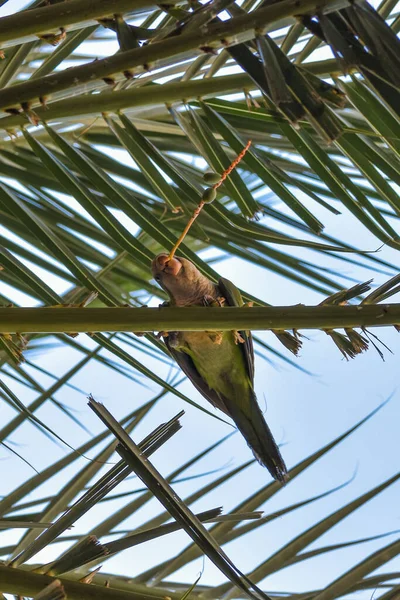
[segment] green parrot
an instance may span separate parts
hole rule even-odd
[[[215,407],[221,410],[233,420],[259,462],[267,468],[273,477],[283,483],[287,480],[287,470],[278,447],[258,405],[254,389],[254,352],[251,331],[175,331],[162,333],[164,341],[175,360],[200,393]],[[152,261],[152,272],[155,279],[168,294],[170,299],[169,305],[181,307],[188,306],[243,306],[243,301],[239,290],[228,279],[220,278],[217,285],[207,279],[188,259],[175,257],[170,260],[168,254],[160,254]]]

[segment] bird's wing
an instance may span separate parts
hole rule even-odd
[[[192,358],[187,353],[176,350],[169,343],[167,336],[163,338],[169,351],[174,359],[182,370],[197,389],[213,406],[223,411],[224,413],[229,414],[224,403],[222,398],[213,390],[209,387],[196,368]]]
[[[230,281],[224,278],[220,278],[218,282],[218,286],[222,296],[225,298],[227,305],[232,306],[243,306],[244,303],[239,289]],[[254,352],[252,335],[250,331],[239,331],[239,333],[245,342],[240,344],[241,349],[244,356],[248,374],[251,382],[254,382]]]

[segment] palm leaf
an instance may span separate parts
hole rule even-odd
[[[167,298],[151,278],[150,262],[157,253],[170,250],[202,197],[207,169],[222,173],[250,139],[252,149],[219,189],[216,201],[204,208],[179,251],[215,283],[220,276],[222,260],[233,257],[270,282],[285,280],[291,290],[285,304],[303,302],[303,292],[316,299],[310,314],[338,315],[332,325],[349,325],[343,314],[373,315],[372,325],[386,323],[399,327],[396,299],[399,289],[398,263],[400,202],[399,43],[400,17],[394,0],[384,0],[376,11],[367,2],[267,2],[216,0],[203,4],[184,2],[152,6],[147,2],[69,0],[47,4],[37,1],[0,19],[0,40],[4,57],[0,65],[0,300],[12,320],[21,306],[34,306],[36,327],[45,313],[64,317],[68,326],[53,337],[38,333],[0,334],[1,397],[4,413],[0,437],[18,477],[0,491],[0,515],[10,537],[2,537],[1,555],[9,562],[0,566],[0,597],[11,594],[45,600],[108,598],[125,600],[277,596],[256,583],[281,569],[375,540],[386,545],[331,578],[331,584],[297,593],[295,584],[287,597],[328,599],[378,588],[387,600],[398,594],[397,572],[370,574],[398,554],[399,542],[380,542],[382,531],[322,545],[319,538],[380,493],[386,498],[399,474],[388,473],[364,490],[353,493],[354,480],[322,492],[312,489],[285,499],[277,484],[253,479],[253,460],[221,466],[220,455],[230,442],[224,437],[191,453],[191,443],[177,436],[177,464],[169,464],[168,447],[158,449],[156,471],[119,428],[121,460],[114,466],[116,442],[79,410],[83,391],[91,388],[93,371],[119,384],[112,409],[127,432],[153,428],[169,405],[157,401],[168,394],[217,418],[182,389],[162,342],[153,333],[139,338],[130,330],[109,335],[112,311],[129,310],[135,323],[170,314],[153,307]],[[334,490],[338,497],[346,484],[346,500],[274,548],[271,557],[260,551],[245,577],[240,558],[232,563],[224,550],[230,542],[246,544],[253,532],[269,534],[277,520],[301,519],[308,506],[321,507]],[[286,348],[279,350],[264,337],[257,339],[257,353],[267,361],[294,363],[285,350],[298,351],[302,341],[280,327],[273,331]],[[377,341],[367,329],[332,330],[319,323],[346,357]],[[207,553],[227,578],[216,586],[189,574],[189,583],[176,571]],[[141,552],[151,555],[150,566],[139,567],[129,556],[129,577],[91,570],[112,555],[111,569],[140,543]],[[307,478],[307,469],[358,428],[370,415],[291,468],[291,479]],[[233,327],[243,315],[265,314],[271,293],[242,289],[244,299],[258,305],[235,314]],[[92,308],[83,308],[88,297],[105,316],[93,335],[74,337],[79,318],[87,326]],[[152,452],[179,428],[175,419],[143,440],[143,447]],[[233,500],[222,517],[213,509],[228,492]],[[199,317],[190,309],[179,318],[192,328]],[[31,448],[51,443],[52,451],[30,457]],[[379,283],[367,296],[364,282],[375,277]],[[25,476],[26,458],[41,470]],[[207,529],[200,523],[211,516],[219,520]],[[161,552],[162,539],[172,543],[168,555]],[[186,549],[185,531],[195,540]],[[144,484],[131,476],[132,465]],[[85,512],[92,521],[77,521]],[[152,555],[158,538],[160,553]],[[62,369],[54,362],[62,354]],[[184,500],[175,495],[178,484]],[[12,11],[3,1],[4,14]]]

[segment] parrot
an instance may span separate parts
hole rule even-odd
[[[259,407],[254,389],[254,352],[251,331],[174,331],[160,333],[170,353],[188,378],[205,399],[232,419],[261,465],[265,466],[273,477],[284,484],[288,479],[287,470],[279,449]],[[153,277],[170,298],[163,306],[185,307],[190,306],[244,306],[240,292],[232,282],[221,277],[216,284],[203,275],[191,261],[182,257],[172,257],[162,252],[152,262]]]

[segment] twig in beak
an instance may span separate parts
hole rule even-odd
[[[219,187],[236,167],[242,159],[252,143],[250,139],[240,153],[230,165],[222,174],[219,180],[210,188],[208,188],[204,191],[203,198],[200,202],[177,241],[169,253],[167,262],[172,260],[178,248],[186,236],[192,225],[200,213],[204,205],[213,201],[216,196],[215,190]],[[214,190],[214,193],[209,193],[209,189]]]

